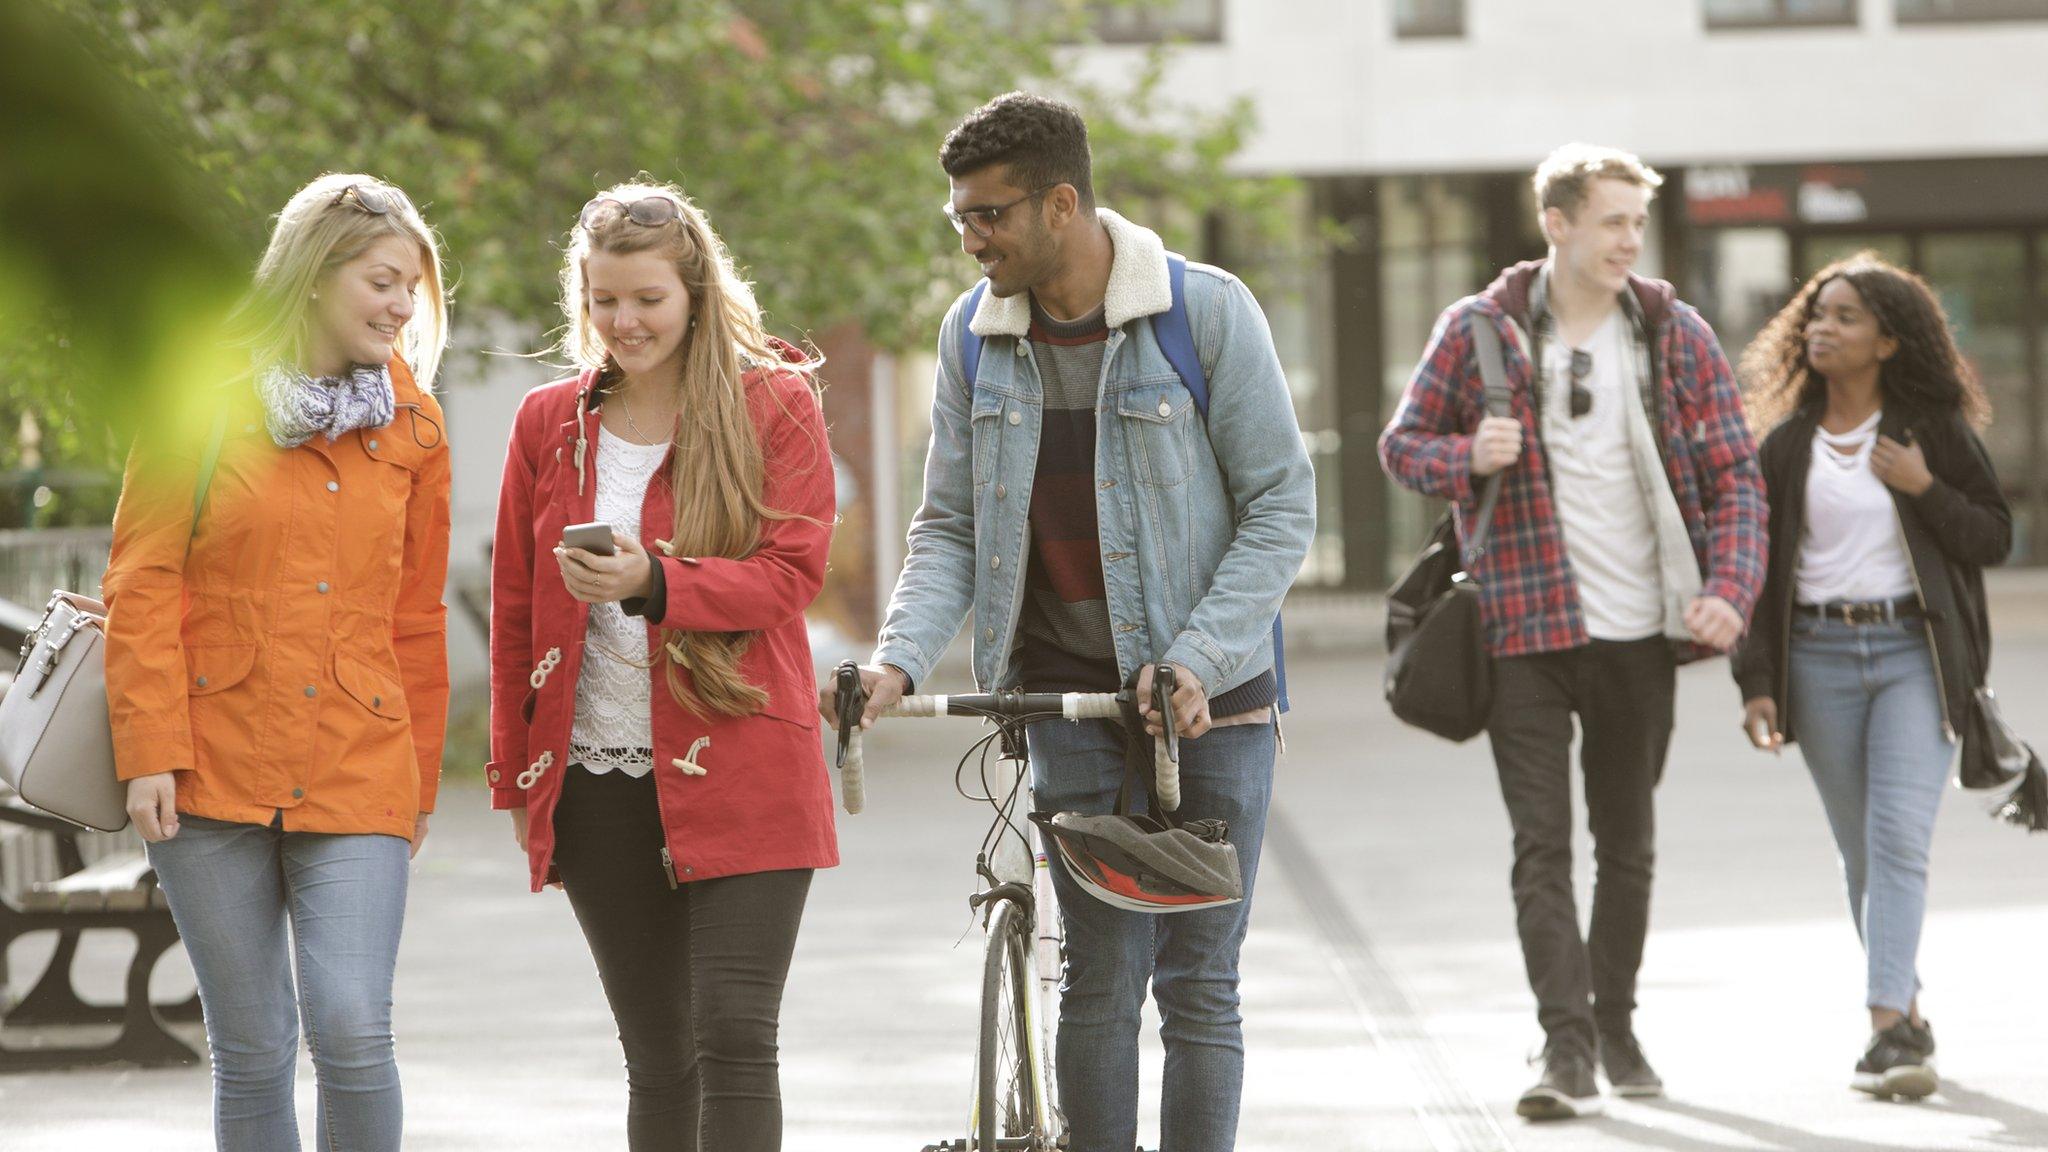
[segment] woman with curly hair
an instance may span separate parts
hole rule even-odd
[[[1921,1097],[1937,1090],[1932,1031],[1919,1009],[1915,960],[1924,917],[1929,855],[1935,820],[1973,690],[1983,682],[1990,650],[1981,569],[2004,561],[2012,543],[2011,515],[1976,429],[1990,419],[1987,398],[1953,342],[1942,308],[1924,280],[1867,252],[1827,266],[1807,283],[1753,343],[1741,362],[1754,423],[1771,429],[1760,451],[1770,506],[1770,555],[1766,584],[1733,670],[1744,699],[1744,730],[1756,747],[1774,751],[1798,738],[1840,853],[1853,919],[1867,955],[1866,998],[1873,1033],[1851,1084],[1875,1095]]]

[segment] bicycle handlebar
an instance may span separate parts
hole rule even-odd
[[[972,716],[986,718],[1014,719],[1026,716],[1056,716],[1069,720],[1123,718],[1127,693],[1030,693],[1000,690],[994,693],[913,695],[903,697],[882,713],[886,717]],[[847,660],[835,669],[835,702],[839,718],[838,764],[841,772],[843,805],[849,814],[857,814],[864,809],[864,751],[859,720],[868,698],[855,663]],[[1178,738],[1171,701],[1176,682],[1172,666],[1162,663],[1153,668],[1152,705],[1165,719],[1165,736],[1155,741],[1155,770],[1161,806],[1171,812],[1179,807]]]

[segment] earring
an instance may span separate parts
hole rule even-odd
[[[315,300],[319,299],[319,295],[317,291],[310,293],[310,299]]]

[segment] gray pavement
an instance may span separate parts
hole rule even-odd
[[[1514,939],[1508,887],[1508,833],[1483,741],[1453,747],[1392,723],[1379,700],[1377,653],[1320,643],[1297,663],[1278,807],[1244,963],[1248,1059],[1243,1150],[1632,1149],[1695,1152],[2048,1148],[2047,840],[1991,823],[1975,795],[1952,793],[1939,826],[1923,968],[1926,1009],[1941,1034],[1944,1093],[1921,1105],[1878,1104],[1845,1087],[1864,1034],[1860,960],[1817,801],[1796,757],[1751,753],[1736,730],[1734,693],[1720,662],[1681,675],[1679,734],[1660,799],[1660,870],[1638,1030],[1672,1090],[1668,1101],[1616,1104],[1607,1119],[1532,1127],[1511,1114],[1539,1038]],[[870,743],[869,812],[842,820],[843,866],[818,877],[790,981],[783,1031],[787,1148],[902,1152],[962,1134],[979,955],[965,903],[984,818],[951,791],[951,766],[972,725],[906,722],[884,727]],[[396,999],[411,1149],[623,1149],[623,1084],[612,1026],[581,939],[559,893],[529,895],[505,825],[473,783],[451,786],[416,874]],[[209,1148],[206,1071],[104,1071],[0,1077],[0,1152]],[[2028,724],[2048,698],[2048,597],[2035,579],[2000,589],[1997,683]],[[113,992],[122,958],[111,944],[95,951],[88,991]],[[1159,1053],[1148,1027],[1145,1108],[1155,1109]],[[158,976],[165,995],[190,986],[189,973],[168,962]],[[39,940],[11,952],[17,978],[36,969]],[[310,1124],[311,1069],[301,1061],[301,1109]]]

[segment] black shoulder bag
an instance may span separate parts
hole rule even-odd
[[[1461,556],[1454,517],[1446,511],[1417,559],[1387,593],[1386,637],[1389,651],[1383,686],[1388,703],[1398,720],[1454,741],[1464,742],[1485,729],[1491,703],[1492,669],[1481,612],[1479,584],[1469,573],[1483,557],[1505,469],[1487,479],[1477,507],[1471,540]],[[1474,315],[1469,326],[1483,380],[1488,415],[1504,417],[1512,415],[1499,334],[1490,320]]]

